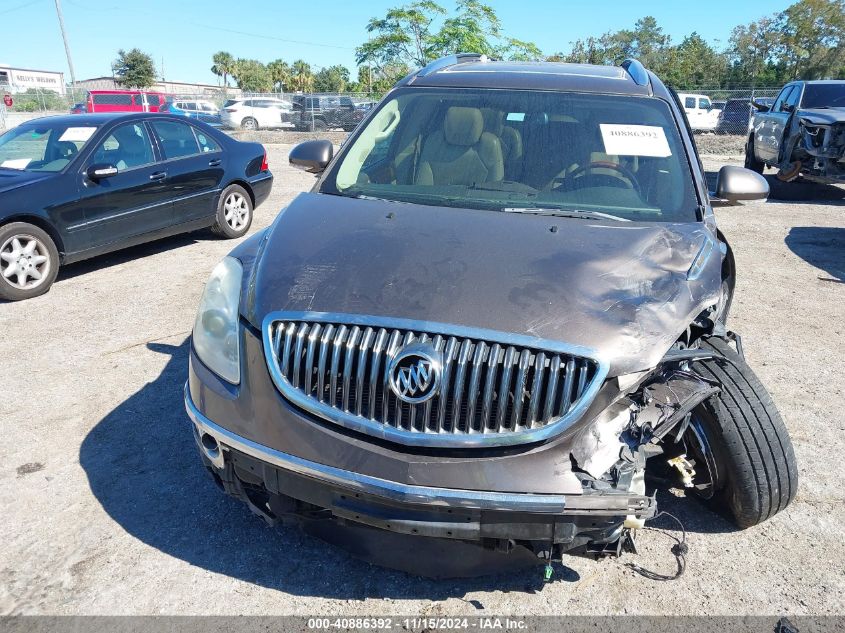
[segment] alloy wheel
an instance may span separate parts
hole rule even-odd
[[[248,203],[244,196],[237,192],[233,192],[225,199],[224,206],[224,218],[229,227],[235,231],[241,231],[247,224],[249,220],[250,211]]]
[[[31,290],[42,284],[49,275],[51,263],[46,245],[31,235],[20,234],[11,236],[0,247],[0,271],[6,282],[15,288],[22,290]]]

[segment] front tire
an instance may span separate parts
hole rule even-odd
[[[253,217],[253,207],[251,199],[247,191],[239,185],[230,185],[222,193],[219,199],[215,222],[212,226],[212,231],[218,235],[227,239],[233,239],[241,237],[249,230]]]
[[[745,156],[744,167],[759,174],[762,174],[764,170],[764,164],[755,157],[754,150],[754,144],[753,135],[749,135],[745,148]]]
[[[47,292],[57,276],[59,265],[59,252],[52,238],[42,229],[26,222],[13,222],[0,228],[0,300],[17,301],[35,297]]]
[[[692,453],[704,453],[704,464],[696,464],[696,470],[709,471],[711,487],[700,497],[715,510],[730,516],[739,528],[747,528],[761,523],[786,508],[796,495],[798,481],[797,466],[792,444],[782,419],[769,394],[751,369],[725,339],[711,337],[702,342],[702,348],[715,352],[729,361],[708,360],[696,362],[692,367],[700,375],[721,384],[721,393],[698,406],[693,412],[689,441],[695,442],[695,432],[699,434],[701,442]]]

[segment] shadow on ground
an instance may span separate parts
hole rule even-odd
[[[349,599],[380,598],[441,600],[451,597],[462,598],[469,592],[490,590],[538,593],[544,586],[541,566],[473,579],[434,581],[372,566],[339,549],[326,544],[292,527],[269,528],[240,503],[223,495],[202,467],[183,406],[182,390],[186,375],[189,343],[187,339],[178,346],[147,343],[149,353],[167,354],[170,358],[162,373],[99,421],[82,442],[79,461],[87,475],[92,492],[110,517],[130,534],[153,548],[203,569],[296,595]],[[672,504],[672,513],[679,517],[690,531],[725,531],[727,523],[693,503]],[[580,578],[576,571],[557,563],[554,578],[555,582],[577,582]],[[414,538],[408,549],[421,557],[438,554],[425,552],[425,539]],[[484,604],[473,600],[474,607],[482,609]],[[675,529],[674,523],[659,526]]]
[[[792,227],[785,240],[785,244],[789,247],[791,251],[813,266],[825,271],[830,277],[819,275],[820,280],[845,283],[845,228],[831,227]]]
[[[197,242],[213,239],[219,239],[209,230],[200,230],[195,232],[177,235],[149,242],[102,255],[61,267],[57,276],[56,283],[102,269],[126,263],[135,260],[181,248]]]

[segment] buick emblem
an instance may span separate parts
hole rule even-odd
[[[388,371],[390,388],[399,399],[412,404],[417,404],[425,402],[434,397],[439,388],[441,368],[441,354],[429,344],[422,343],[408,345],[400,350],[390,363]]]

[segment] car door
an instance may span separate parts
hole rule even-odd
[[[705,97],[699,97],[697,101],[701,119],[701,127],[704,129],[711,129],[715,128],[718,118],[719,111],[714,108],[709,98]]]
[[[237,117],[237,126],[240,127],[244,119],[249,118],[253,118],[260,123],[258,119],[257,110],[254,106],[256,101],[253,99],[249,99],[242,102],[236,117]]]
[[[141,120],[118,125],[106,134],[105,139],[96,146],[83,163],[79,176],[81,180],[79,204],[84,211],[85,223],[93,248],[120,241],[168,226],[172,221],[171,195],[165,172],[148,131]],[[88,176],[88,170],[95,165],[116,167],[116,174],[93,179]]]
[[[784,105],[792,93],[797,88],[796,84],[788,84],[781,91],[769,111],[755,115],[755,152],[759,160],[772,164],[778,160],[780,140],[783,128],[789,116],[789,112],[784,109]]]
[[[263,127],[272,128],[276,128],[280,127],[282,119],[282,113],[281,103],[275,100],[263,99],[256,102],[257,109],[261,114],[259,120],[259,124]]]
[[[154,120],[147,120],[163,159],[162,167],[166,170],[168,183],[173,197],[173,224],[180,224],[204,218],[212,218],[216,210],[214,206],[224,175],[224,157],[221,145],[206,132],[186,122],[166,119]]]
[[[197,102],[196,106],[197,110],[197,118],[205,123],[214,124],[220,124],[220,119],[218,112],[209,104],[204,102]]]
[[[691,128],[694,130],[698,129],[698,123],[699,125],[698,117],[697,100],[695,96],[691,95],[680,95],[687,118]]]
[[[797,82],[786,96],[780,107],[780,111],[776,117],[773,117],[773,131],[772,136],[775,141],[774,149],[775,153],[774,160],[779,161],[782,147],[786,136],[790,127],[790,123],[793,118],[793,114],[798,107],[802,93],[803,84]]]

